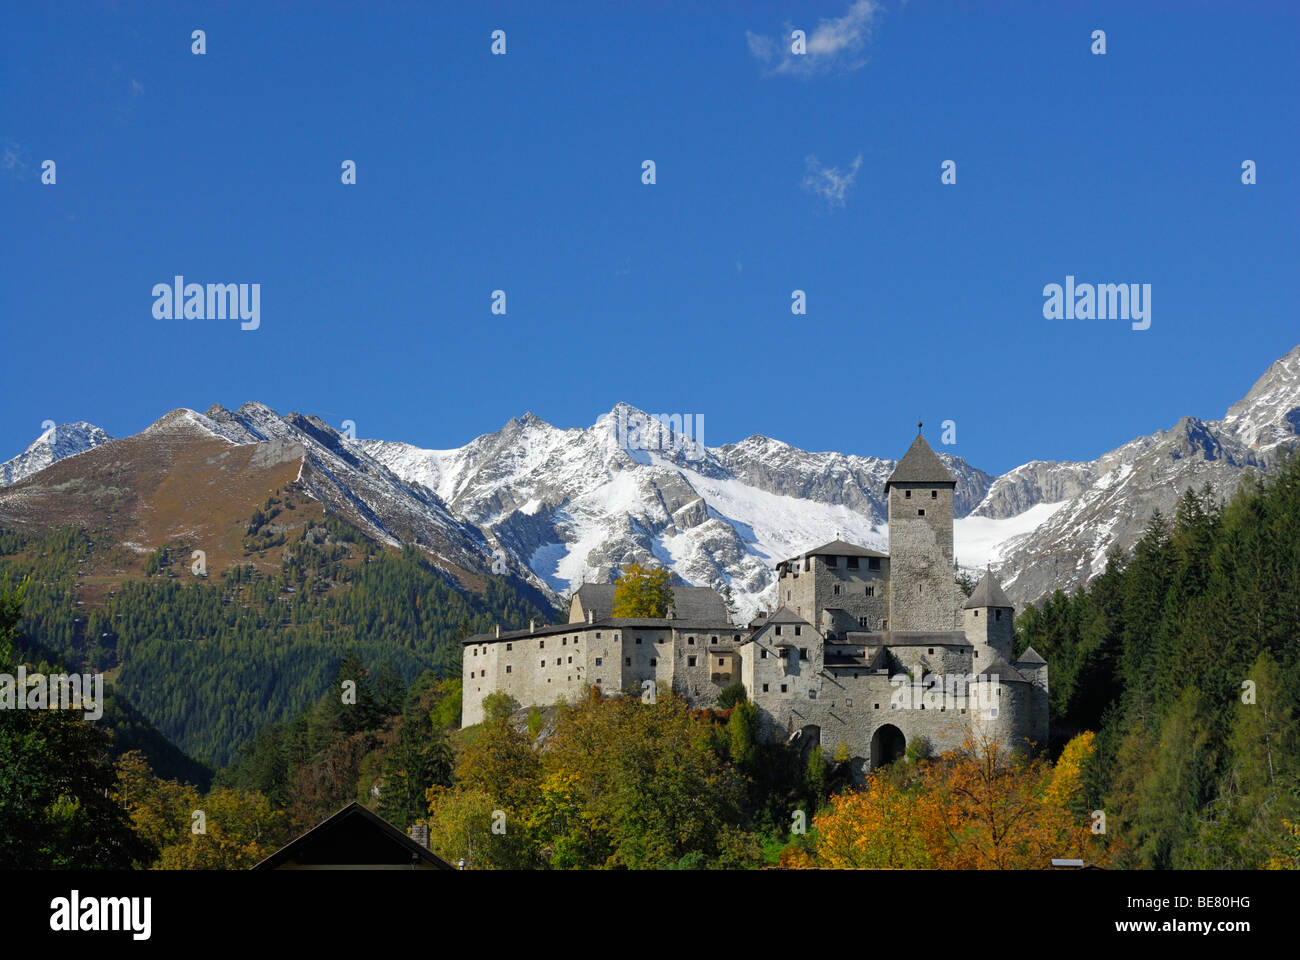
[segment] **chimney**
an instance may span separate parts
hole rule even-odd
[[[408,827],[408,833],[411,839],[426,849],[429,849],[429,826],[425,823],[418,823]]]
[[[587,620],[588,624],[594,623],[594,610],[587,610]]]
[[[675,607],[673,603],[668,603],[666,611],[666,618],[671,620],[672,619],[676,619]]]
[[[499,624],[495,624],[495,635],[499,640],[501,633],[501,629]]]
[[[529,625],[529,630],[530,634],[535,633],[536,626],[535,619],[530,618]]]

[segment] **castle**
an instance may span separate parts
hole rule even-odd
[[[1012,747],[1046,743],[1048,734],[1048,666],[1031,647],[1013,659],[1013,605],[988,571],[968,599],[954,580],[953,518],[955,479],[919,433],[885,485],[889,522],[889,555],[837,540],[777,564],[778,609],[744,627],[731,623],[723,599],[707,587],[673,587],[674,600],[665,618],[612,618],[614,585],[583,585],[571,597],[569,623],[470,636],[463,650],[463,726],[483,721],[483,697],[502,690],[524,705],[547,705],[579,697],[588,685],[610,692],[648,696],[656,689],[671,689],[697,708],[713,706],[722,689],[740,680],[757,709],[763,737],[821,746],[828,756],[846,750],[856,775],[899,758],[913,742],[936,754],[962,746],[970,733]]]

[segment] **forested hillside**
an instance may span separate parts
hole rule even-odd
[[[190,544],[176,543],[153,552],[143,565],[143,577],[117,578],[82,574],[113,566],[112,557],[124,549],[69,527],[40,536],[0,530],[0,574],[30,578],[21,633],[61,656],[71,669],[90,668],[107,673],[119,692],[182,750],[203,762],[219,766],[266,724],[294,716],[323,696],[348,648],[368,663],[381,664],[406,681],[427,668],[452,677],[460,674],[459,639],[499,622],[552,621],[557,615],[538,592],[507,578],[487,578],[482,594],[464,589],[413,549],[384,549],[332,514],[298,529],[282,550],[278,571],[253,565],[274,540],[265,528],[277,505],[253,513],[247,533],[248,563],[209,575],[193,573]]]
[[[1300,812],[1300,458],[1293,458],[1269,480],[1247,477],[1230,503],[1218,504],[1207,491],[1184,494],[1172,519],[1155,517],[1130,557],[1112,556],[1106,572],[1071,598],[1060,592],[1018,616],[1018,650],[1030,644],[1050,662],[1052,731],[1057,744],[1083,728],[1097,731],[1097,752],[1087,771],[1087,803],[1106,813],[1108,831],[1123,836],[1130,849],[1129,864],[1161,868],[1229,868],[1265,866],[1288,837],[1293,848]]]

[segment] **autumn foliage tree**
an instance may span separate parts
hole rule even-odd
[[[619,618],[661,618],[666,616],[668,605],[674,601],[670,574],[665,568],[649,569],[634,562],[626,568],[615,584],[615,594],[611,616]]]
[[[1034,869],[1045,868],[1053,857],[1081,858],[1094,863],[1108,863],[1114,852],[1102,836],[1092,834],[1090,819],[1078,809],[1082,794],[1082,770],[1094,750],[1094,736],[1087,731],[1069,743],[1055,767],[1047,761],[1009,753],[1001,743],[971,735],[962,750],[913,765],[897,764],[871,772],[864,788],[833,796],[828,809],[814,819],[816,840],[810,853],[805,847],[792,847],[782,861],[785,865],[842,868]]]

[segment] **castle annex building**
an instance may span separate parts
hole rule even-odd
[[[765,737],[821,746],[828,754],[845,747],[858,773],[900,757],[908,745],[920,741],[934,753],[957,748],[973,733],[1011,746],[1046,743],[1048,732],[1048,666],[1031,647],[1014,658],[1013,606],[990,571],[967,598],[953,578],[953,512],[955,479],[919,433],[885,485],[889,522],[889,555],[837,540],[777,564],[778,610],[743,627],[731,623],[721,597],[708,588],[674,586],[674,602],[663,619],[612,618],[614,585],[583,585],[571,598],[569,623],[473,636],[464,643],[463,726],[483,721],[483,697],[503,690],[524,706],[576,699],[587,685],[638,696],[650,686],[672,690],[697,708],[713,706],[722,689],[739,680],[756,706]]]

